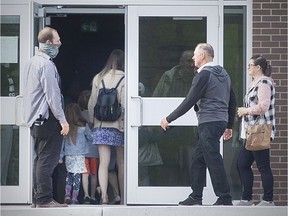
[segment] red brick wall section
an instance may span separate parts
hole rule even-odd
[[[253,39],[253,55],[257,54],[261,54],[269,60],[272,67],[272,77],[276,83],[276,124],[277,132],[275,140],[272,142],[271,155],[271,165],[274,176],[274,200],[276,205],[287,205],[287,144],[287,72],[288,74],[287,65],[287,0],[253,0],[253,31],[252,35]],[[254,190],[254,197],[255,201],[260,201],[263,193],[261,179],[259,173],[254,163],[253,170],[255,175]]]

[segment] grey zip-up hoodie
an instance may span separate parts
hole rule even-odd
[[[201,72],[196,74],[192,82],[192,85],[186,97],[178,107],[166,118],[169,123],[175,120],[179,117],[183,115],[188,111],[195,105],[194,108],[197,114],[198,120],[198,125],[208,122],[223,121],[228,122],[228,110],[231,88],[231,81],[229,75],[223,67],[218,65],[216,66],[205,66],[201,71]]]

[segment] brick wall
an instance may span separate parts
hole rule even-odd
[[[253,54],[261,54],[269,60],[272,67],[272,77],[276,83],[276,124],[277,130],[276,139],[273,141],[271,151],[271,165],[274,176],[274,200],[277,205],[287,205],[287,126],[287,72],[288,74],[287,65],[287,0],[253,0]],[[254,200],[260,200],[263,194],[261,179],[259,173],[254,165],[255,180],[254,187]]]

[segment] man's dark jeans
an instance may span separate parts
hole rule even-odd
[[[198,142],[192,157],[191,174],[191,187],[193,191],[191,195],[194,199],[202,200],[203,193],[203,189],[205,185],[206,179],[206,166],[210,174],[211,179],[214,191],[217,197],[224,200],[231,200],[230,190],[225,170],[224,168],[223,159],[220,153],[220,139],[224,132],[227,126],[227,122],[220,121],[218,122],[213,122],[203,123],[198,126]]]
[[[61,148],[63,139],[63,137],[60,133],[61,127],[59,123],[50,111],[49,116],[47,123],[48,125],[47,129],[48,131],[48,135],[46,138],[33,136],[34,140],[34,146],[35,156],[33,168],[33,202],[36,202],[36,204],[44,204],[48,203],[53,200],[52,174],[59,161]],[[31,128],[31,134],[33,134],[33,125]]]
[[[269,149],[257,151],[250,151],[246,150],[244,145],[239,154],[239,157],[237,163],[237,168],[241,181],[243,185],[244,189],[242,196],[242,200],[252,200],[253,184],[254,177],[253,172],[251,167],[254,161],[256,161],[257,167],[261,175],[261,178],[264,191],[263,200],[268,201],[273,201],[273,184],[274,180],[270,165],[270,153]]]

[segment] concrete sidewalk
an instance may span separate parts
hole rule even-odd
[[[70,206],[66,208],[31,208],[27,205],[6,205],[1,207],[1,216],[212,216],[259,216],[287,216],[287,206],[264,207],[248,206],[250,207],[236,206],[192,206],[188,207],[184,206],[134,206],[104,205],[100,206],[82,205],[78,205]]]

